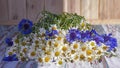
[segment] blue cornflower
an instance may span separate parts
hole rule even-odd
[[[51,37],[57,35],[58,35],[58,31],[56,30],[52,30],[50,31],[46,30],[46,34],[45,32],[46,36],[50,36]]]
[[[44,39],[49,40],[47,39],[54,37],[52,36],[58,35],[58,31],[56,30],[50,30],[52,31],[46,30],[45,34],[46,36],[45,35],[46,38]]]
[[[102,44],[104,40],[102,36],[100,35],[93,35],[92,40],[94,40],[96,43],[97,44],[100,46],[101,44],[101,42]]]
[[[18,30],[23,34],[30,34],[32,32],[32,28],[33,24],[32,21],[26,19],[22,19],[18,25]]]
[[[80,41],[85,42],[91,40],[92,35],[91,31],[84,31],[86,32],[82,31],[81,33],[81,37]]]
[[[91,40],[94,40],[99,46],[101,42],[102,44],[104,41],[103,37],[96,32],[95,30],[91,30],[92,34],[93,32]]]
[[[74,41],[79,40],[81,38],[80,31],[77,29],[70,29],[68,34],[66,36],[67,41],[71,43]]]
[[[108,46],[109,46],[109,50],[111,50],[115,48],[116,46],[117,48],[117,39],[110,36],[113,34],[107,34],[109,35],[105,34],[101,36],[104,38],[104,42],[103,43]]]
[[[53,37],[54,35],[58,35],[58,31],[56,30],[52,30]]]
[[[17,54],[12,54],[14,55],[9,55],[8,57],[4,57],[3,60],[4,61],[18,61],[18,59],[16,55]]]
[[[8,46],[12,46],[13,44],[13,42],[11,38],[6,38],[5,40],[5,44],[6,42]]]

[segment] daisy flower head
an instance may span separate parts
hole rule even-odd
[[[55,25],[51,25],[50,30],[57,30],[57,26],[54,24]]]
[[[41,57],[37,57],[36,61],[39,63],[43,63],[43,58]]]
[[[59,58],[56,62],[57,66],[61,67],[65,65],[65,61],[61,58]]]
[[[67,45],[68,44],[64,44],[62,47],[62,51],[65,52],[67,52],[69,48]]]
[[[14,45],[18,45],[20,41],[19,38],[15,37],[14,39],[13,37],[13,41]]]
[[[27,46],[22,46],[21,48],[21,52],[26,53],[27,53],[29,49],[28,48]]]
[[[90,41],[89,40],[88,45],[90,48],[98,46],[95,41]]]
[[[80,56],[79,56],[81,61],[85,61],[86,57],[84,53],[83,55],[81,52]]]
[[[46,55],[43,59],[43,62],[48,63],[50,63],[51,59],[51,57]]]
[[[71,45],[74,50],[80,49],[79,48],[80,46],[78,42],[73,42]]]
[[[30,49],[28,53],[28,57],[31,59],[35,59],[37,57],[37,53],[34,49]]]

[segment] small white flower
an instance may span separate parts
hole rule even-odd
[[[30,49],[28,53],[28,57],[31,59],[35,59],[37,57],[37,53],[34,49]]]

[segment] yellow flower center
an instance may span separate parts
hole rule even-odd
[[[38,60],[41,64],[43,62],[42,58],[38,58]]]
[[[49,62],[50,61],[50,57],[46,56],[44,60],[45,62]]]
[[[42,47],[42,50],[45,51],[47,49],[44,47]]]
[[[22,60],[20,61],[26,61],[26,58],[24,57],[19,58]]]
[[[23,45],[21,46],[24,46],[28,43],[25,42],[20,43]]]
[[[74,59],[77,60],[78,59],[78,55],[75,55]]]
[[[32,51],[34,52],[30,52],[32,53],[29,55],[34,56],[36,55],[36,52]]]
[[[8,52],[8,55],[12,55],[14,53],[12,52]]]
[[[85,51],[86,50],[86,46],[82,46],[81,49],[83,51]]]
[[[66,57],[65,53],[62,53],[63,56]]]
[[[109,48],[107,46],[103,46],[102,48],[103,50],[107,50]]]
[[[42,33],[41,37],[44,37],[45,35],[45,33]]]
[[[98,54],[100,55],[102,53],[99,49],[97,53]]]
[[[23,52],[26,53],[27,52],[27,48],[23,48]]]
[[[45,54],[50,55],[51,55],[51,52],[50,51],[46,51]]]
[[[52,27],[52,30],[56,30],[57,28],[56,27]]]
[[[54,43],[54,47],[58,47],[59,44],[56,42]]]
[[[84,27],[85,25],[85,23],[83,21],[81,24],[81,27]]]
[[[93,57],[88,57],[88,61],[91,62],[93,59]]]
[[[20,53],[20,56],[23,56],[23,53]]]
[[[93,42],[92,41],[90,45],[92,46],[95,46],[95,43]]]
[[[78,44],[74,44],[73,48],[76,49],[78,48]]]
[[[57,40],[60,41],[62,39],[59,35],[59,37],[57,37]]]
[[[92,54],[92,50],[87,50],[86,53],[87,55],[91,55]]]
[[[55,54],[56,57],[60,55],[60,52],[58,51],[56,51]]]
[[[64,52],[67,51],[67,47],[65,46],[63,46],[62,49]]]
[[[92,47],[93,50],[97,50],[97,47]]]
[[[74,54],[75,52],[75,50],[71,50],[71,54]]]
[[[37,40],[35,40],[35,44],[39,44],[39,41]]]
[[[60,65],[64,64],[63,63],[62,60],[59,60],[58,63]]]
[[[65,38],[63,42],[65,43],[63,44],[68,44],[67,40]]]
[[[50,42],[49,40],[48,45],[51,46],[52,44],[51,40]]]
[[[18,50],[14,49],[13,48],[13,52],[16,52]]]
[[[15,43],[19,43],[19,39],[15,39]]]
[[[80,60],[84,60],[85,58],[85,57],[82,53],[80,56]]]

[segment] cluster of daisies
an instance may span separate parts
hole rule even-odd
[[[6,38],[5,42],[6,42],[9,47],[7,50],[7,51],[4,58],[3,57],[3,61],[26,61],[33,60],[43,64],[46,63],[44,64],[50,63],[54,63],[58,65],[63,65],[64,63],[71,62],[71,63],[81,61],[93,62],[94,61],[99,61],[101,60],[103,56],[111,56],[111,54],[114,54],[117,46],[117,40],[110,35],[112,34],[103,34],[101,35],[98,33],[93,29],[88,30],[85,25],[87,24],[83,22],[80,23],[82,29],[78,29],[77,27],[72,27],[68,29],[70,30],[59,29],[55,24],[51,25],[47,31],[45,28],[39,28],[39,32],[32,32],[32,27],[34,26],[32,22],[28,20],[24,19],[19,23],[18,28],[19,30],[22,34],[15,37],[11,39],[12,38]],[[20,37],[21,35],[22,37],[22,38]]]

